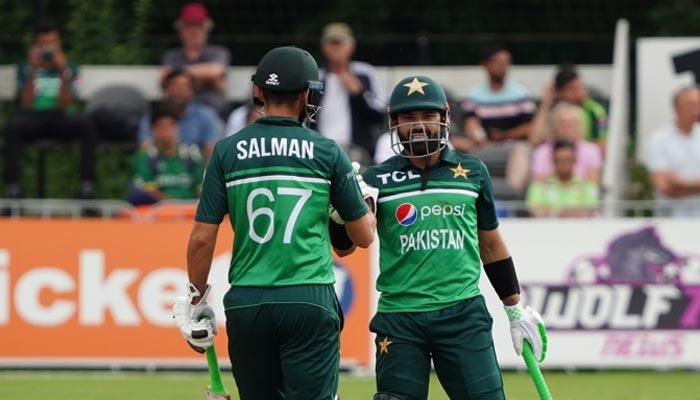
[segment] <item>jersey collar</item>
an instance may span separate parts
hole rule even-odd
[[[458,155],[456,151],[450,148],[449,144],[442,150],[437,165],[441,163],[446,163],[456,165],[462,161],[458,159]],[[410,162],[408,158],[404,157],[398,156],[398,165],[399,169],[412,168],[416,168]]]
[[[301,127],[301,123],[297,119],[289,117],[275,116],[265,116],[267,117],[260,118],[255,121],[256,124],[273,125],[298,126]]]

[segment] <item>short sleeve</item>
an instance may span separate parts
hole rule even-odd
[[[645,153],[645,162],[648,169],[652,172],[654,172],[671,169],[671,164],[669,159],[666,155],[665,147],[663,146],[660,134],[656,133],[647,141],[647,145]]]
[[[331,180],[331,204],[336,209],[343,220],[349,221],[356,220],[366,214],[369,210],[363,199],[351,164],[346,154],[334,143],[333,148],[335,161],[332,167]]]
[[[146,190],[155,189],[156,187],[156,179],[154,174],[149,165],[149,156],[145,150],[140,150],[135,153],[132,160],[132,164],[134,173],[134,182],[135,186]]]
[[[21,92],[26,84],[27,78],[27,69],[28,67],[26,63],[21,63],[17,65],[16,84],[16,94],[18,98]]]
[[[146,114],[141,118],[139,122],[138,132],[139,142],[151,141],[150,124],[150,114]]]
[[[203,133],[202,138],[202,145],[215,142],[219,140],[222,135],[222,127],[218,117],[214,109],[206,105],[202,105],[200,109]]]
[[[479,195],[476,201],[477,223],[478,230],[490,231],[496,229],[499,224],[497,217],[493,196],[492,182],[487,167],[481,162],[481,178]]]
[[[539,145],[534,149],[532,157],[531,174],[535,179],[542,179],[547,177],[551,174],[552,170],[552,160],[551,151],[549,151],[550,143],[544,143]]]
[[[219,224],[228,212],[227,189],[225,183],[222,165],[221,155],[219,153],[219,146],[216,145],[213,154],[204,174],[202,184],[202,189],[196,211],[195,220],[199,222]]]
[[[215,46],[210,48],[210,50],[206,54],[206,58],[205,62],[209,62],[223,64],[221,65],[228,66],[230,63],[230,52],[225,48],[221,46]]]

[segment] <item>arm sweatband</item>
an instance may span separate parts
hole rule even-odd
[[[484,270],[490,282],[500,299],[502,300],[512,295],[520,293],[520,288],[513,262],[511,256],[506,259],[484,264]]]
[[[347,250],[353,247],[354,243],[348,236],[344,225],[339,224],[329,218],[329,223],[328,227],[330,236],[331,243],[333,247],[339,250]]]

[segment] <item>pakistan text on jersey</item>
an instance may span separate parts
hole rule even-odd
[[[314,159],[314,143],[311,141],[292,138],[263,137],[259,138],[252,138],[249,140],[242,140],[237,143],[237,149],[238,151],[237,158],[242,159],[273,156],[295,157],[309,159]]]
[[[402,254],[411,251],[415,251],[441,249],[448,249],[463,250],[466,237],[466,233],[458,230],[442,229],[431,229],[429,230],[423,230],[413,233],[400,235],[401,249]]]

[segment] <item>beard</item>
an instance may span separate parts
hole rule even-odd
[[[404,148],[404,151],[407,155],[417,157],[426,156],[437,152],[440,143],[437,133],[422,131],[415,131],[410,133],[410,135],[401,135]]]

